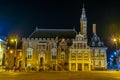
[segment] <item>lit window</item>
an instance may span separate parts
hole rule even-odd
[[[95,66],[98,66],[99,64],[99,60],[95,60]]]
[[[98,45],[99,46],[101,46],[101,42],[99,40]]]
[[[33,57],[33,49],[32,48],[28,48],[27,51],[27,59],[32,59]]]
[[[56,60],[56,56],[57,52],[56,48],[54,48],[51,50],[52,54],[52,60]]]
[[[3,58],[3,53],[1,48],[0,51],[0,58]]]
[[[64,60],[65,58],[65,52],[61,52],[61,60]]]
[[[95,42],[92,42],[92,46],[95,46]]]
[[[76,59],[76,55],[77,54],[73,53],[71,55],[71,60],[75,60]]]
[[[82,58],[82,53],[78,53],[78,60],[81,60]]]

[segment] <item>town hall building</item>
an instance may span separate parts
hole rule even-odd
[[[26,69],[27,70],[33,69],[37,71],[76,71],[88,71],[95,70],[97,66],[97,67],[106,69],[107,68],[106,63],[106,48],[101,41],[97,38],[97,42],[99,43],[96,43],[96,40],[94,36],[97,36],[96,33],[94,33],[94,35],[92,39],[91,38],[91,43],[92,44],[88,45],[87,31],[87,19],[84,6],[83,5],[80,21],[80,31],[78,32],[74,29],[40,29],[36,28],[36,30],[32,31],[34,32],[30,34],[28,38],[22,38],[22,57],[20,61],[20,64],[17,64],[18,67],[21,67]],[[97,49],[98,51],[100,50],[99,54],[99,58],[93,57],[93,50],[94,52],[95,50],[94,55],[98,54],[96,53]],[[100,65],[95,65],[99,63],[100,61]],[[95,45],[98,44],[98,46]]]

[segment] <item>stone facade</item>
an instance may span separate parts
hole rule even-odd
[[[88,71],[95,70],[95,68],[102,68],[106,69],[106,47],[102,45],[104,44],[99,40],[99,37],[97,37],[97,42],[96,39],[96,33],[94,33],[94,35],[92,39],[91,38],[91,42],[90,46],[87,45],[88,41],[87,34],[87,21],[84,5],[82,9],[82,14],[80,20],[80,30],[79,35],[75,29],[40,29],[36,28],[36,30],[27,38],[22,38],[22,56],[19,60],[17,64],[21,66],[18,67],[21,67],[25,69],[25,70],[29,70],[44,71],[51,71],[49,70],[56,71]],[[94,42],[95,44],[99,44],[102,46],[94,46]]]
[[[69,53],[69,49],[66,41],[68,40],[63,39],[57,40],[59,39],[54,38],[56,39],[31,39],[33,40],[29,39],[22,39],[23,44],[22,47],[23,45],[22,49],[23,53],[22,66],[26,67],[26,68],[30,67],[28,68],[33,68],[37,70],[68,70],[68,65]],[[31,55],[27,55],[29,54],[29,51],[31,51]]]
[[[106,70],[107,68],[107,56],[106,51],[107,47],[104,46],[104,44],[97,35],[96,32],[96,24],[93,24],[93,36],[91,40],[90,47],[91,63],[91,69],[94,70]]]
[[[2,71],[5,67],[6,63],[7,65],[6,58],[6,54],[7,56],[6,51],[6,42],[2,39],[0,39],[0,71]]]
[[[87,46],[87,41],[84,37],[83,35],[79,34],[75,36],[77,37],[73,40],[73,44],[70,49],[69,60],[69,70],[72,71],[90,71],[91,70],[90,57],[90,48],[91,47]]]

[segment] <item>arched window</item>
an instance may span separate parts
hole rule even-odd
[[[92,42],[92,46],[95,46],[95,42]]]
[[[56,48],[52,48],[51,52],[52,54],[52,60],[56,60],[57,51]]]
[[[101,46],[101,42],[99,40],[98,45],[99,46]]]
[[[33,59],[33,49],[31,48],[27,48],[27,59]]]

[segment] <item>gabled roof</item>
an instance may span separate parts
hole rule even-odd
[[[90,47],[104,47],[104,44],[97,35],[95,32],[92,38],[90,43]]]
[[[28,37],[31,38],[54,38],[58,37],[59,38],[63,38],[67,39],[67,38],[71,39],[75,38],[75,37],[77,33],[75,30],[71,29],[37,29]]]

